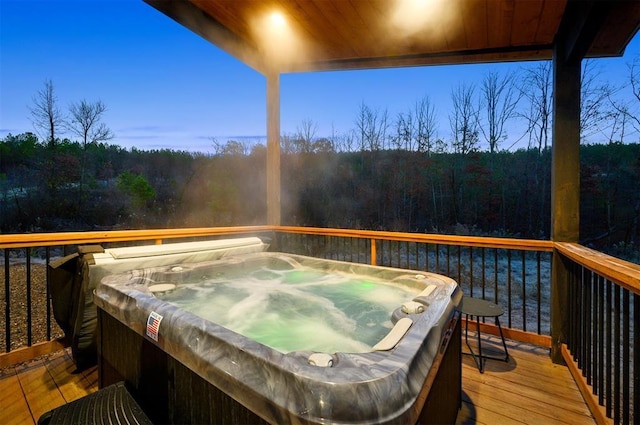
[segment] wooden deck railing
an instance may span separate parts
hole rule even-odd
[[[4,348],[5,354],[0,354],[0,367],[54,349],[60,345],[52,323],[50,306],[34,308],[32,293],[36,287],[31,271],[35,260],[47,266],[53,258],[74,251],[77,245],[99,243],[107,247],[224,237],[232,235],[248,235],[269,236],[273,250],[347,261],[411,269],[448,275],[460,284],[465,295],[492,300],[505,308],[506,337],[549,347],[551,343],[550,331],[551,301],[551,265],[554,251],[574,264],[569,284],[572,299],[567,307],[570,314],[566,351],[566,359],[577,373],[584,376],[584,386],[595,394],[595,402],[605,407],[602,413],[621,423],[633,421],[633,412],[638,410],[638,372],[634,365],[638,363],[638,311],[640,287],[640,267],[577,245],[547,241],[371,231],[280,226],[246,226],[238,227],[55,233],[0,235],[0,248],[4,262],[4,284],[1,288],[5,310],[0,320],[4,335],[0,335],[0,351]],[[30,329],[35,314],[46,316],[47,333],[36,337]],[[19,309],[27,319],[18,325],[27,328],[18,341],[12,333],[18,324],[11,320]],[[25,272],[22,280],[11,279],[10,267],[20,261]],[[14,299],[12,292],[24,293],[23,299]],[[489,323],[482,327],[487,332],[496,332]],[[45,272],[43,287],[46,292],[48,277]]]
[[[277,250],[325,258],[395,267],[447,275],[457,281],[466,295],[492,300],[505,308],[504,324],[509,328],[508,333],[511,338],[550,347],[550,308],[551,262],[553,243],[548,241],[477,237],[334,229],[279,227],[277,231]],[[497,332],[492,325],[485,325],[485,329],[493,333]]]
[[[569,262],[568,301],[568,328],[566,332],[567,339],[563,354],[568,364],[579,370],[585,387],[593,396],[592,403],[603,406],[602,415],[612,419],[615,424],[639,423],[638,414],[640,408],[640,328],[640,265],[632,264],[575,244],[559,243],[555,247],[563,259]]]

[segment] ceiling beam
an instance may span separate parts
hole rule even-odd
[[[564,58],[558,58],[563,60],[567,63],[574,63],[583,59],[586,55],[612,10],[616,1],[604,0],[569,0],[554,42],[563,44]]]

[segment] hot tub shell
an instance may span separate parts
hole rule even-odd
[[[417,287],[435,286],[430,295],[414,298],[425,305],[425,312],[417,314],[394,313],[395,320],[404,315],[414,321],[404,337],[390,350],[361,353],[330,353],[333,367],[318,367],[308,362],[311,351],[300,351],[284,354],[161,300],[145,289],[141,281],[155,273],[173,273],[170,266],[104,277],[96,289],[94,301],[98,308],[98,358],[100,387],[125,379],[136,392],[145,411],[155,421],[177,423],[254,423],[258,421],[277,424],[294,423],[439,423],[453,421],[460,405],[460,332],[458,307],[462,295],[456,283],[447,277],[427,273],[318,259],[288,254],[266,253],[230,256],[222,260],[197,264],[182,264],[178,275],[213,269],[228,262],[283,256],[307,267],[405,281]],[[147,336],[146,325],[152,311],[162,316],[157,342]]]

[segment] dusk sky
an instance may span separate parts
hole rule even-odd
[[[29,107],[46,80],[52,79],[60,108],[65,112],[71,102],[101,100],[108,108],[103,120],[116,136],[109,143],[129,148],[134,146],[140,149],[173,149],[206,152],[213,151],[211,137],[223,142],[230,138],[263,142],[266,131],[266,80],[262,75],[139,0],[46,0],[0,0],[0,137],[35,130],[30,120]],[[292,135],[304,120],[311,120],[318,125],[317,136],[329,136],[332,132],[345,133],[352,129],[361,102],[374,109],[387,109],[390,119],[408,110],[424,96],[428,96],[437,109],[441,126],[438,137],[449,139],[448,120],[452,90],[461,82],[478,84],[489,70],[502,73],[529,65],[522,63],[501,64],[427,67],[387,70],[327,72],[308,74],[290,74],[281,76],[281,133]],[[602,78],[617,86],[629,81],[627,64],[640,56],[640,36],[636,35],[622,58],[599,60]]]

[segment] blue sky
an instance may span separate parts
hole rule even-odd
[[[266,82],[263,76],[139,0],[0,0],[0,137],[34,130],[28,109],[33,97],[48,79],[52,79],[60,108],[65,111],[70,103],[82,100],[104,102],[108,109],[103,119],[116,136],[110,143],[129,148],[158,149],[166,148],[206,152],[212,152],[212,138],[222,141],[232,138],[262,139],[266,128]],[[440,138],[449,138],[447,116],[451,101],[451,90],[461,82],[477,84],[488,71],[506,72],[524,67],[522,63],[411,68],[390,70],[350,71],[283,75],[281,79],[281,132],[292,135],[304,120],[311,120],[318,125],[318,136],[329,136],[333,129],[340,134],[355,128],[354,121],[361,102],[374,109],[387,109],[391,118],[409,109],[421,98],[428,95],[438,110],[441,123]],[[618,85],[628,79],[627,63],[640,55],[640,36],[636,35],[623,58],[601,60],[602,77]]]

